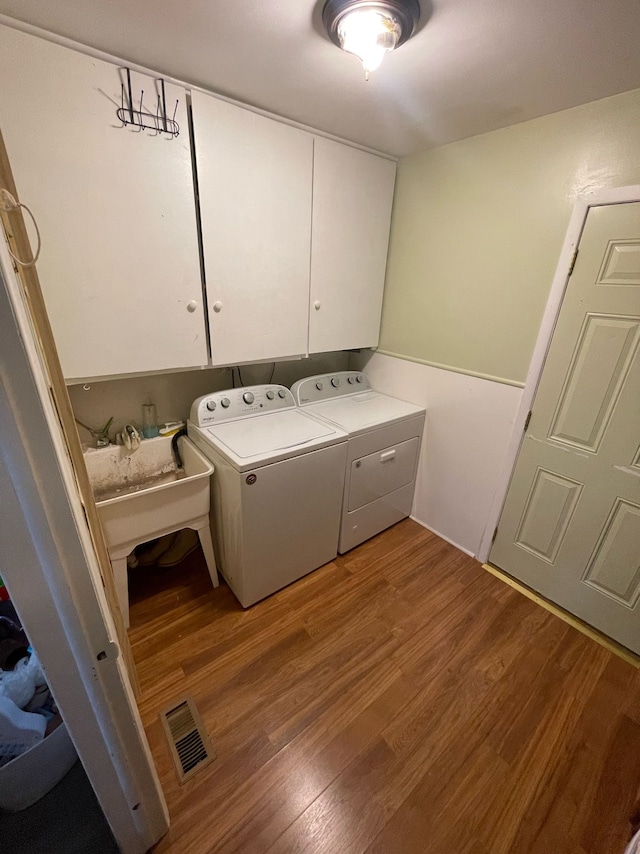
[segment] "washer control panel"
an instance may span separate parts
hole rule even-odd
[[[249,416],[254,416],[274,411],[295,407],[295,402],[291,391],[284,386],[271,384],[257,386],[243,387],[210,393],[195,400],[192,405],[189,420],[194,424],[200,427],[205,427],[217,423]]]
[[[292,387],[292,392],[297,405],[303,405],[370,390],[371,386],[366,376],[360,372],[354,371],[343,371],[330,374],[313,376],[297,381]]]

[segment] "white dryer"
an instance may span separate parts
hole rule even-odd
[[[216,465],[212,481],[212,525],[219,569],[243,607],[248,607],[336,557],[346,459],[347,437],[345,431],[296,407],[292,393],[283,386],[268,384],[212,393],[199,398],[192,404],[187,430],[190,439]]]
[[[313,376],[296,382],[292,387],[292,393],[302,409],[347,432],[349,436],[347,462],[342,507],[341,529],[338,550],[342,554],[409,515],[412,507],[419,454],[425,422],[425,409],[372,390],[365,375],[353,370],[333,374]]]

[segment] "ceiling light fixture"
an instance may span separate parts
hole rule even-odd
[[[327,0],[323,9],[322,18],[329,38],[342,49],[359,57],[362,62],[365,73],[365,79],[369,80],[369,74],[379,66],[386,53],[398,47],[411,37],[420,16],[420,8],[418,0]]]

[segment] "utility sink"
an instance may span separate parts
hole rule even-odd
[[[209,522],[210,498],[210,480],[214,470],[212,463],[184,436],[178,440],[184,470],[178,469],[172,452],[171,437],[161,436],[153,439],[143,440],[137,450],[131,452],[119,444],[85,451],[84,457],[111,559],[120,606],[127,627],[129,623],[127,565],[126,558],[137,545],[184,528],[191,528],[197,531],[214,587],[219,586]]]

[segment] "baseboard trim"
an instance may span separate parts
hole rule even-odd
[[[458,549],[470,557],[475,558],[475,554],[428,525],[423,521],[412,515],[410,515],[410,519],[429,531]]]
[[[605,635],[564,609],[541,596],[528,587],[491,564],[482,564],[484,569],[548,611],[552,613],[637,669],[640,669],[640,656]]]

